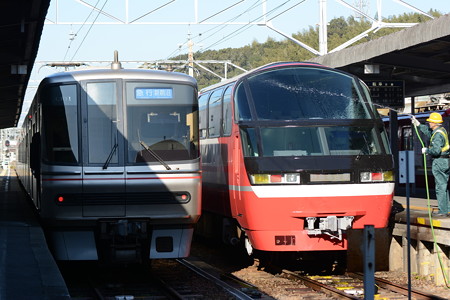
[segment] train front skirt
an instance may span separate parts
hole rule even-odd
[[[101,221],[95,231],[91,230],[50,230],[47,234],[49,242],[49,246],[56,260],[99,260],[105,262],[119,263],[124,262],[143,262],[149,259],[159,259],[187,257],[189,255],[190,247],[185,245],[191,245],[193,230],[192,225],[151,225],[147,222],[143,221],[115,220],[117,221]]]

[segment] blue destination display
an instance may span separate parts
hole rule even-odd
[[[156,99],[172,99],[173,97],[173,92],[172,88],[136,88],[135,91],[135,97],[137,100]]]

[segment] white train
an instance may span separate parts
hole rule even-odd
[[[57,260],[144,261],[148,259],[185,257],[189,255],[193,226],[199,218],[201,209],[201,176],[199,154],[197,84],[195,79],[184,74],[149,70],[123,70],[116,57],[111,69],[67,72],[51,75],[41,82],[24,124],[16,171],[20,180],[35,205],[47,234],[49,245]]]

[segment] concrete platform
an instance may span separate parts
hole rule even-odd
[[[432,223],[434,227],[446,228],[450,229],[450,217],[441,216],[435,215],[438,211],[437,200],[433,199],[411,198],[409,199],[410,205],[410,220],[411,224],[430,226]],[[406,215],[407,201],[406,197],[395,196],[394,200],[401,204],[403,206],[404,210],[396,214],[395,217],[396,222],[401,223],[406,223]]]
[[[20,187],[14,172],[10,170],[2,170],[0,177],[0,299],[70,299],[68,290],[56,264],[47,247],[44,235],[30,204],[26,200],[25,196]]]
[[[440,216],[433,214],[438,211],[436,199],[409,198],[410,216],[410,224],[409,228],[410,238],[408,242],[407,210],[407,197],[394,196],[396,202],[394,206],[395,214],[389,253],[389,270],[396,270],[407,271],[407,258],[408,246],[410,251],[411,271],[416,274],[423,276],[433,281],[438,285],[444,285],[449,284],[450,272],[450,217]]]

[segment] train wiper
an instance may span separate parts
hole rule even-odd
[[[145,150],[146,150],[159,162],[168,170],[171,170],[171,167],[156,153],[147,145],[142,141],[140,140],[139,142]]]
[[[118,146],[117,142],[112,148],[109,155],[102,168],[103,170],[107,169],[113,156],[113,155],[115,152]]]
[[[359,160],[363,154],[364,155],[366,152],[365,153],[364,148],[366,149],[367,153],[370,153],[369,144],[369,142],[368,142],[365,134],[363,134],[363,136],[365,143],[363,148],[361,148],[359,154],[357,155],[356,160]]]

